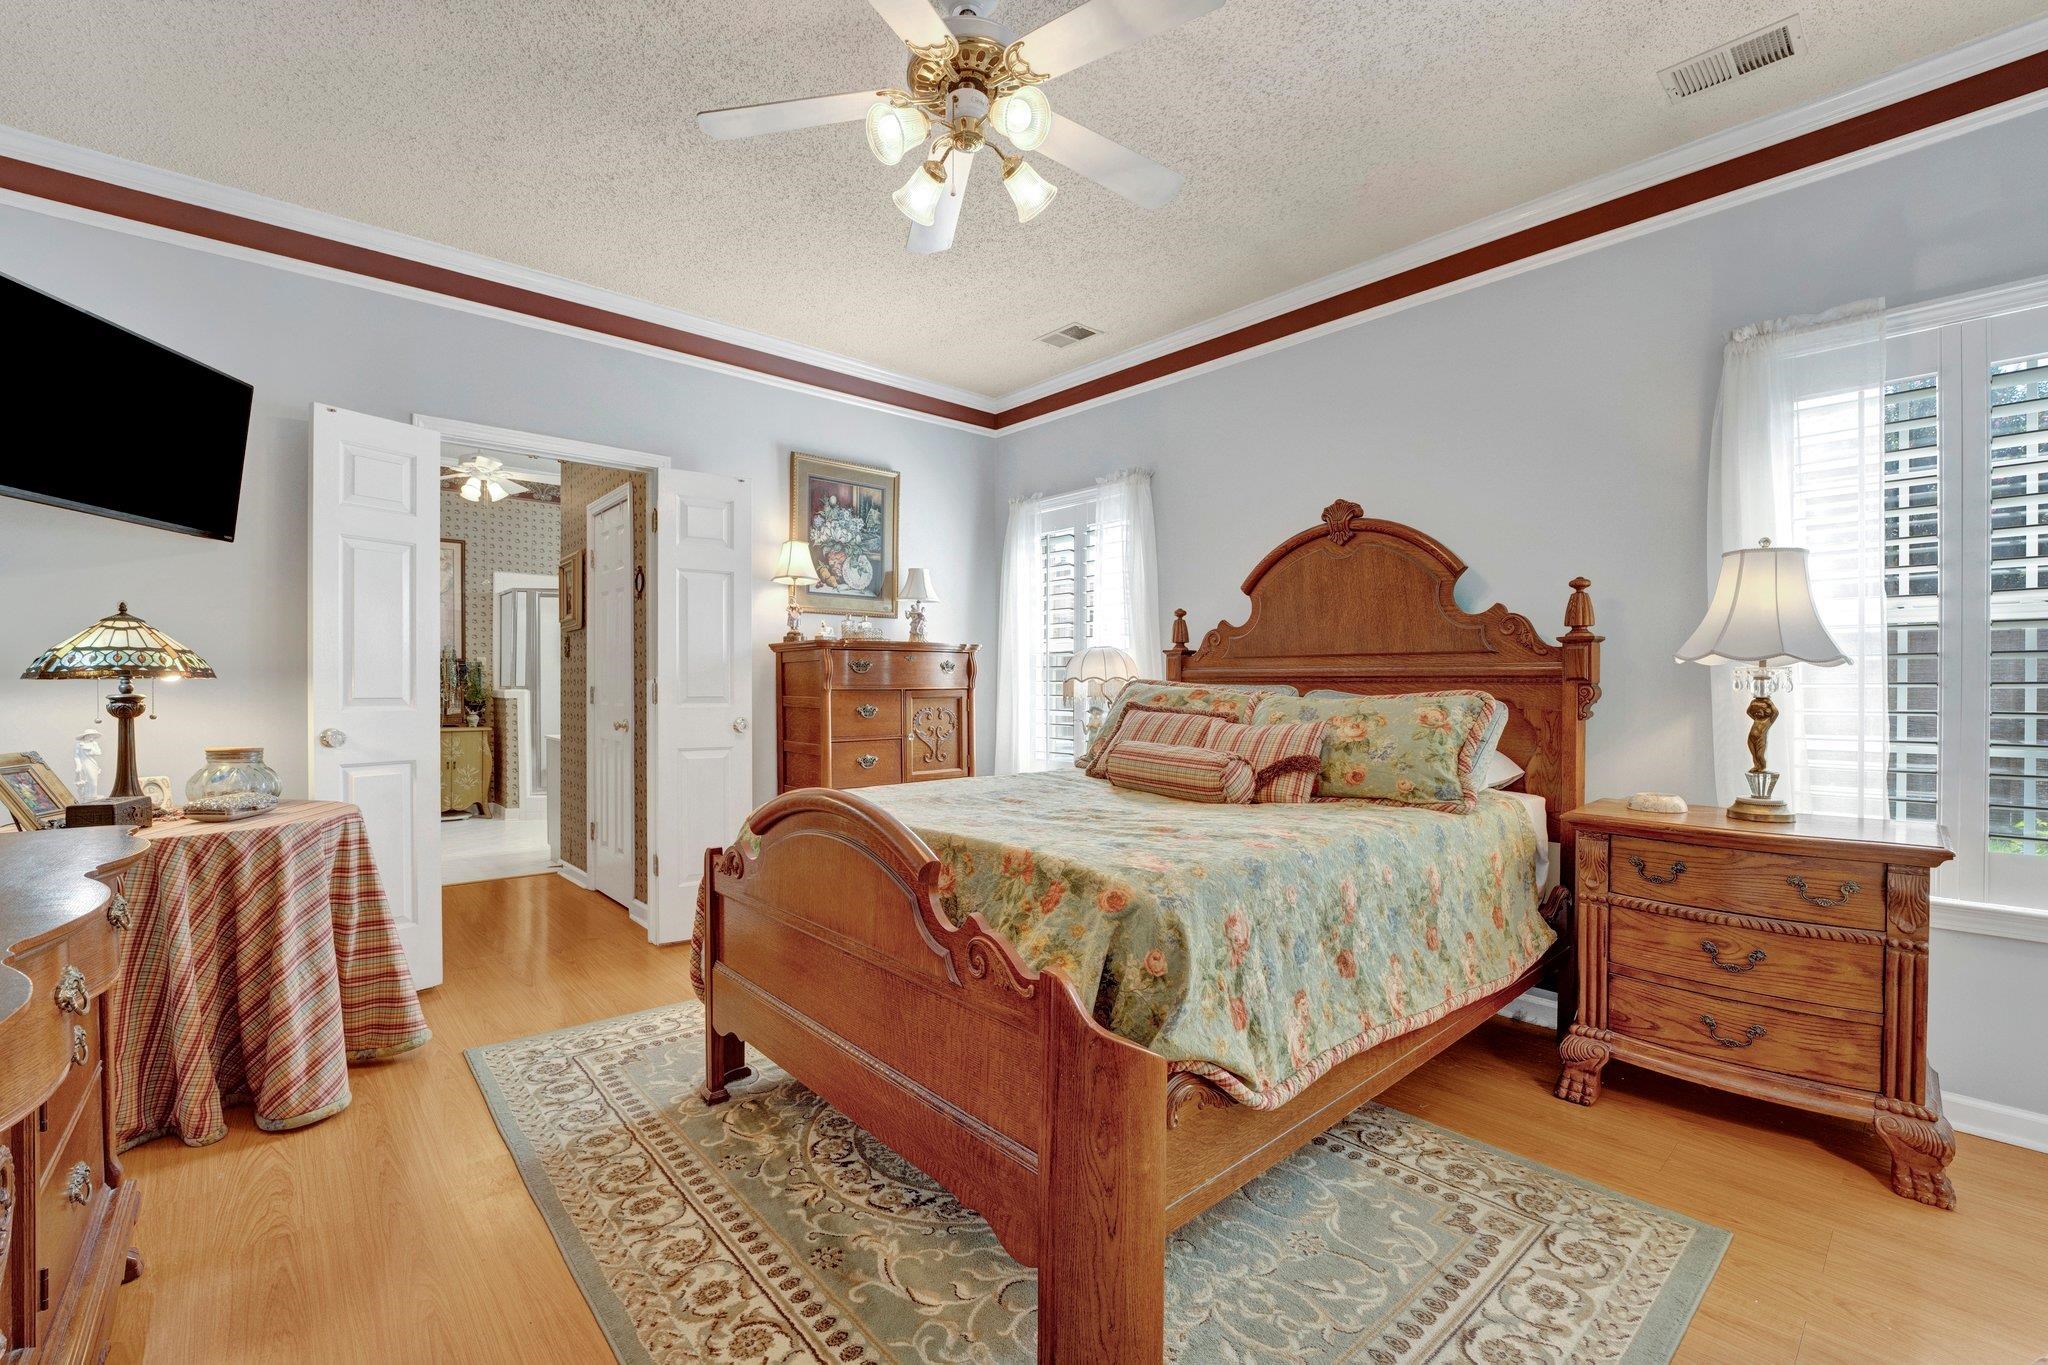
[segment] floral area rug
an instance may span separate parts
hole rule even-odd
[[[620,1360],[634,1362],[1031,1362],[1036,1356],[1036,1273],[1009,1258],[979,1216],[809,1091],[761,1059],[727,1104],[708,1108],[696,1095],[702,1071],[701,1009],[694,1002],[469,1051],[471,1066],[530,1190]],[[1728,1243],[1728,1234],[1510,1155],[1371,1103],[1169,1239],[1166,1353],[1175,1362],[1662,1362],[1671,1356]]]

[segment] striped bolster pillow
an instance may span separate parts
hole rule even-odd
[[[1126,707],[1108,744],[1103,745],[1086,770],[1090,777],[1104,778],[1108,754],[1119,745],[1134,741],[1160,745],[1210,747],[1215,733],[1230,722],[1209,714],[1132,704]]]
[[[1320,720],[1312,722],[1269,724],[1224,724],[1208,743],[1217,748],[1243,756],[1255,777],[1255,801],[1261,803],[1305,803],[1311,800],[1321,768],[1321,754],[1328,723]]]
[[[1114,787],[1151,793],[1192,802],[1242,804],[1251,803],[1255,784],[1251,766],[1241,755],[1218,749],[1142,741],[1123,740],[1108,748],[1103,764],[1106,777]]]

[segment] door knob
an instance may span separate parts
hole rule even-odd
[[[346,744],[347,738],[343,731],[333,728],[327,728],[320,731],[318,735],[318,741],[323,747],[332,748],[339,748]]]
[[[737,733],[745,733],[749,727],[749,720],[745,717],[738,717],[733,720],[732,725],[732,729]]]

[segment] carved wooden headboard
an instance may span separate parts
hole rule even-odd
[[[1292,537],[1263,558],[1242,585],[1252,607],[1242,626],[1221,622],[1191,651],[1184,610],[1177,610],[1166,661],[1167,679],[1238,684],[1275,683],[1376,694],[1465,687],[1483,689],[1509,704],[1511,716],[1499,748],[1526,769],[1525,789],[1546,799],[1551,838],[1559,838],[1559,816],[1584,802],[1584,731],[1599,695],[1600,645],[1586,578],[1573,578],[1564,616],[1565,632],[1554,645],[1543,640],[1528,619],[1497,603],[1474,615],[1454,604],[1454,586],[1468,566],[1439,541],[1409,526],[1364,517],[1359,504],[1340,499],[1323,511],[1322,524]]]

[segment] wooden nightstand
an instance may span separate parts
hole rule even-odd
[[[1954,1207],[1954,1192],[1945,1172],[1955,1144],[1925,1052],[1930,871],[1953,855],[1936,833],[1880,821],[1806,815],[1787,825],[1730,820],[1719,806],[1669,816],[1632,811],[1610,799],[1571,811],[1562,820],[1575,844],[1578,998],[1576,1018],[1560,1045],[1559,1098],[1590,1105],[1599,1095],[1601,1070],[1611,1057],[1721,1089],[1870,1123],[1890,1151],[1895,1192],[1944,1209]]]

